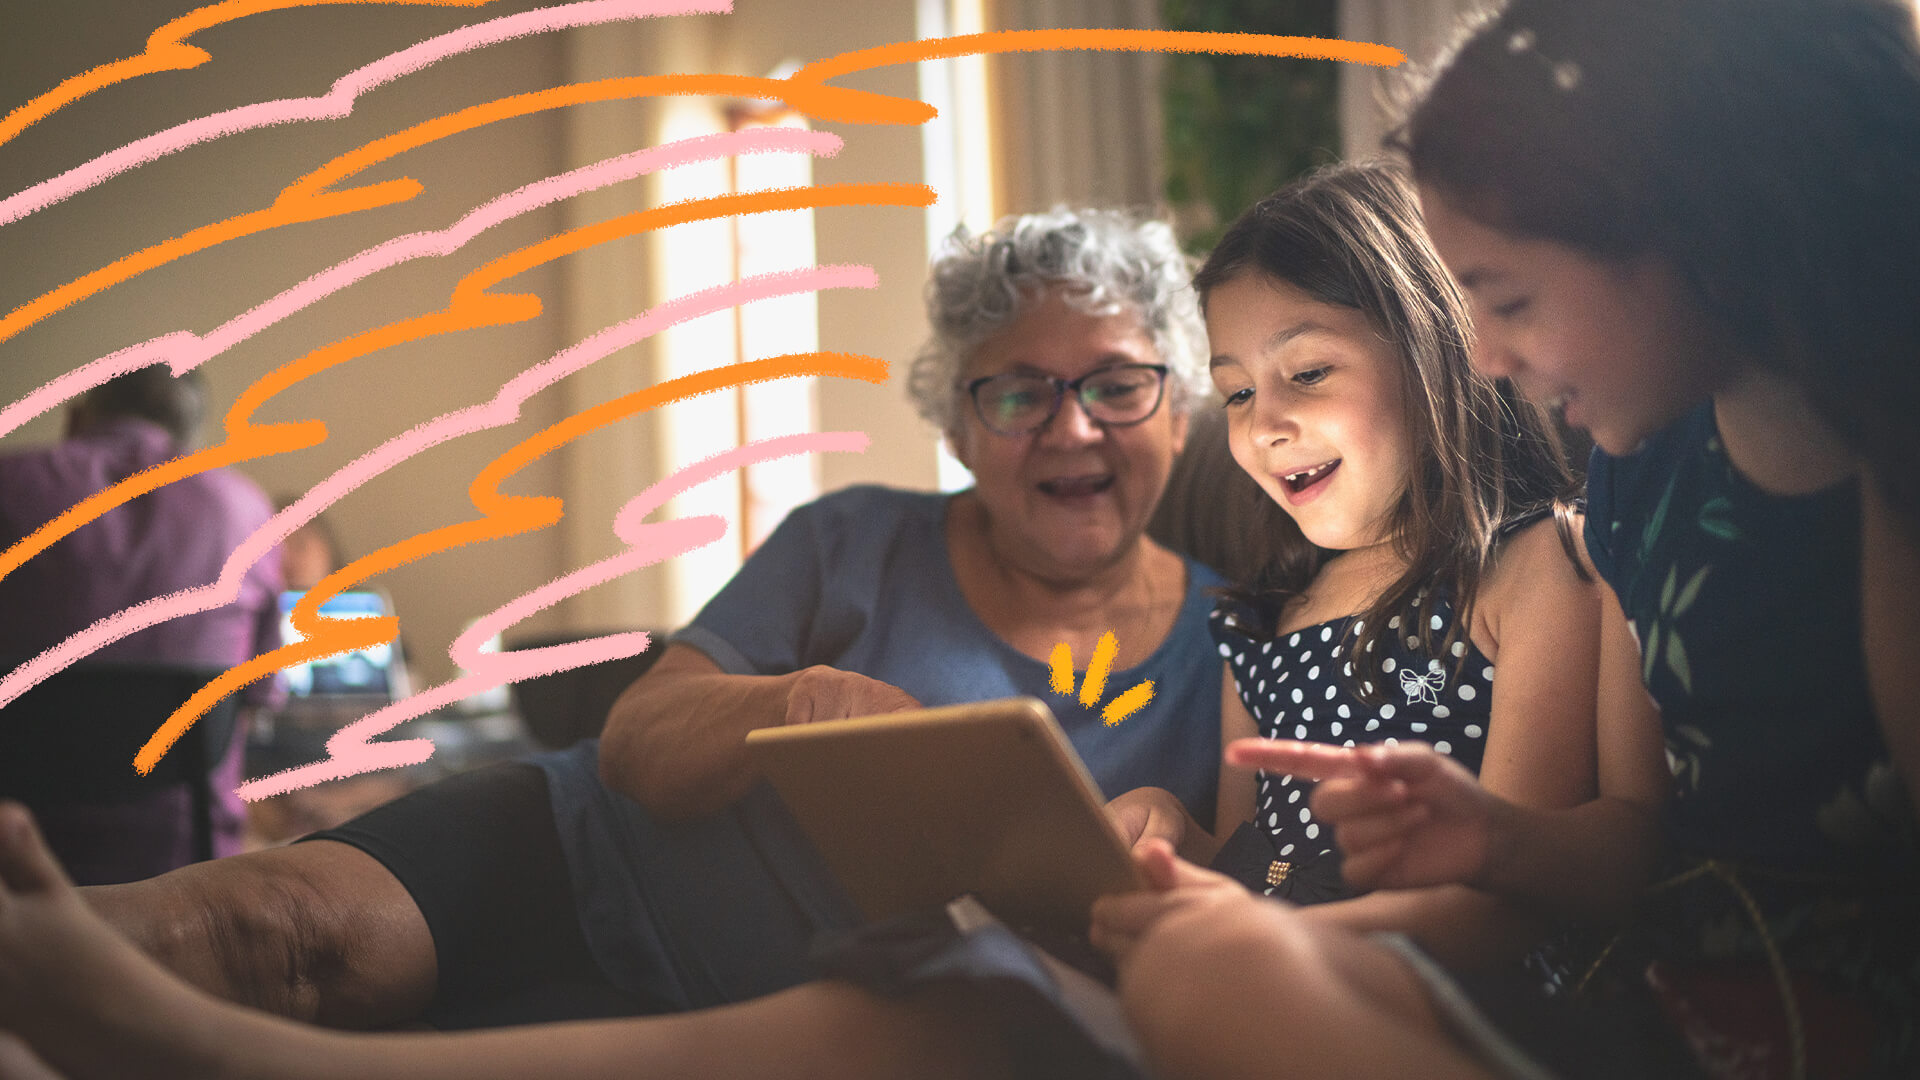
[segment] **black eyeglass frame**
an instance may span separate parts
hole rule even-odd
[[[1006,372],[976,378],[957,385],[966,392],[976,415],[989,431],[1005,436],[1023,436],[1041,430],[1058,415],[1069,390],[1092,421],[1105,427],[1127,427],[1142,423],[1155,416],[1165,399],[1169,364],[1127,362],[1108,365],[1088,372],[1071,381],[1047,375]],[[988,419],[987,411],[978,397],[979,389],[990,382],[1010,376],[1038,380],[1050,384],[1054,393],[1052,404],[1044,417],[1037,424],[1015,431],[1002,430]],[[1090,379],[1117,371],[1148,370],[1157,374],[1156,395],[1153,403],[1143,415],[1133,420],[1114,421],[1098,418],[1080,395],[1081,386]]]

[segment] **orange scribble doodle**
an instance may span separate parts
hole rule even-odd
[[[923,101],[830,84],[841,76],[939,58],[1026,51],[1093,50],[1226,53],[1322,59],[1388,66],[1404,61],[1403,53],[1384,46],[1319,38],[1159,31],[1067,29],[995,32],[892,44],[818,59],[785,78],[705,74],[641,75],[556,86],[457,109],[342,153],[283,187],[269,205],[219,220],[114,259],[0,315],[0,342],[134,277],[236,239],[414,201],[426,188],[408,176],[357,184],[354,178],[409,151],[501,121],[584,104],[673,95],[778,101],[818,123],[921,125],[937,114]],[[153,467],[93,495],[0,553],[2,578],[58,540],[135,497],[196,473],[316,446],[329,437],[321,419],[257,424],[251,418],[275,396],[320,372],[382,350],[437,335],[523,323],[543,314],[540,296],[494,289],[529,270],[611,241],[683,223],[757,213],[848,206],[927,207],[936,195],[924,186],[901,183],[850,183],[710,197],[650,208],[550,236],[495,259],[460,278],[442,309],[396,321],[315,348],[269,372],[242,392],[225,417],[223,442]],[[788,355],[714,368],[624,395],[550,425],[492,460],[467,488],[477,518],[428,530],[369,554],[330,575],[298,603],[290,617],[304,639],[238,665],[205,687],[161,725],[135,758],[136,770],[147,774],[180,736],[223,697],[288,665],[392,640],[399,633],[397,618],[336,620],[319,615],[320,604],[344,590],[411,562],[463,546],[548,528],[561,520],[566,508],[560,497],[505,495],[502,484],[541,456],[617,421],[694,396],[770,379],[817,375],[884,383],[888,365],[876,358],[823,351]],[[88,94],[145,75],[200,66],[212,56],[186,40],[198,32],[261,12],[352,3],[478,8],[493,0],[227,0],[196,9],[152,32],[142,53],[77,74],[7,114],[0,124],[0,145]],[[1110,632],[1098,642],[1079,697],[1090,709],[1103,696],[1119,646]],[[1103,719],[1113,726],[1151,702],[1154,683],[1145,680],[1105,704]],[[1072,651],[1063,642],[1052,654],[1052,689],[1073,693]]]
[[[795,81],[818,82],[879,67],[964,56],[1016,52],[1084,50],[1154,52],[1194,52],[1322,59],[1395,67],[1407,59],[1401,50],[1388,46],[1326,38],[1242,33],[1112,29],[1044,29],[998,31],[896,43],[850,52],[804,65],[790,77]]]
[[[1099,637],[1082,682],[1078,700],[1087,708],[1095,706],[1103,694],[1118,650],[1117,636],[1110,630]],[[1153,680],[1144,680],[1108,703],[1101,713],[1106,726],[1113,726],[1142,709],[1153,698],[1154,686]],[[1050,655],[1050,687],[1054,693],[1065,696],[1073,692],[1073,662],[1071,645],[1065,641],[1056,645]]]
[[[203,49],[186,43],[186,39],[199,32],[260,13],[296,8],[354,4],[460,7],[481,7],[496,0],[226,0],[192,11],[161,26],[148,37],[145,49],[138,55],[107,63],[62,81],[57,87],[10,111],[0,123],[0,144],[6,143],[38,121],[96,91],[151,74],[196,68],[213,58]]]
[[[118,506],[173,481],[216,468],[316,446],[326,441],[326,427],[320,420],[255,425],[250,418],[273,397],[312,376],[353,359],[432,336],[526,321],[541,315],[542,301],[532,295],[491,292],[492,287],[521,272],[611,240],[688,222],[763,212],[851,205],[885,205],[923,207],[933,202],[933,191],[920,185],[878,183],[830,185],[716,196],[650,208],[563,233],[495,259],[467,274],[453,289],[448,306],[439,311],[382,326],[319,348],[270,372],[243,391],[225,416],[225,441],[144,470],[77,503],[0,554],[0,578],[5,576],[51,545]]]
[[[899,125],[921,123],[935,115],[931,107],[918,101],[851,89],[762,77],[715,75],[668,75],[606,79],[506,97],[441,116],[343,153],[284,188],[270,207],[230,217],[129,254],[27,302],[0,317],[0,343],[58,312],[150,270],[231,241],[291,225],[323,220],[410,201],[425,191],[423,185],[410,178],[400,178],[343,190],[332,187],[405,152],[498,122],[574,105],[656,96],[689,95],[780,99],[808,117],[826,121]]]
[[[293,664],[388,642],[399,634],[398,619],[391,617],[338,619],[321,616],[319,607],[338,593],[399,566],[461,545],[526,533],[556,524],[564,516],[563,500],[555,496],[517,496],[502,494],[498,487],[527,464],[573,440],[625,418],[687,398],[769,380],[803,376],[842,377],[884,385],[888,374],[887,362],[871,357],[829,352],[817,352],[737,363],[690,374],[601,403],[537,432],[491,461],[469,486],[469,498],[482,517],[415,536],[372,553],[328,575],[296,604],[291,614],[294,627],[305,638],[234,667],[206,685],[176,711],[135,756],[135,769],[145,776],[179,737],[221,700],[242,687]]]

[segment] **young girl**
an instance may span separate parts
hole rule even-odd
[[[1326,169],[1267,198],[1235,221],[1197,275],[1233,459],[1283,513],[1265,570],[1216,609],[1211,627],[1226,665],[1222,741],[1259,734],[1347,746],[1420,739],[1480,774],[1490,789],[1527,806],[1569,806],[1592,798],[1597,597],[1563,549],[1550,509],[1569,478],[1548,420],[1504,383],[1475,374],[1468,361],[1464,303],[1425,238],[1409,184],[1389,166],[1365,165]],[[1224,848],[1157,788],[1117,798],[1112,812],[1136,843],[1156,836],[1267,895],[1308,903],[1348,898],[1332,831],[1313,816],[1305,777],[1229,770],[1222,777],[1216,820]],[[1496,925],[1487,898],[1458,889],[1441,896],[1379,894],[1329,907],[1314,917],[1353,927],[1404,929],[1451,958],[1470,963]]]
[[[1539,1014],[1482,996],[1477,1006],[1419,953],[1301,931],[1298,918],[1241,904],[1225,889],[1157,852],[1153,871],[1169,891],[1136,919],[1123,982],[1160,1063],[1201,1075],[1229,1075],[1278,1050],[1341,1074],[1373,1068],[1434,1074],[1587,1075],[1912,1076],[1920,1066],[1920,854],[1910,793],[1920,779],[1920,698],[1904,684],[1920,655],[1920,529],[1914,410],[1920,406],[1920,55],[1912,5],[1872,0],[1683,0],[1595,5],[1579,0],[1518,0],[1465,43],[1412,114],[1404,134],[1435,243],[1474,301],[1481,369],[1506,376],[1595,436],[1586,544],[1632,634],[1603,640],[1603,691],[1621,654],[1659,707],[1670,782],[1660,825],[1667,861],[1573,1009]],[[1230,759],[1326,777],[1312,810],[1339,825],[1349,878],[1383,886],[1465,881],[1563,908],[1636,883],[1649,856],[1628,815],[1605,799],[1564,813],[1533,812],[1491,795],[1431,751],[1241,743]],[[1237,965],[1210,988],[1221,1000],[1285,988],[1325,1007],[1233,1018],[1159,992],[1226,955]],[[1635,724],[1616,721],[1635,694],[1602,700],[1603,792],[1610,745],[1630,770]]]

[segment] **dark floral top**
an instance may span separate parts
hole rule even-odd
[[[1877,1069],[1906,1069],[1915,1062],[1915,1018],[1920,1012],[1920,856],[1913,815],[1869,701],[1861,636],[1858,490],[1851,481],[1806,496],[1772,496],[1746,481],[1726,458],[1709,403],[1623,458],[1595,452],[1589,472],[1587,545],[1597,568],[1617,595],[1641,648],[1643,680],[1661,710],[1672,784],[1663,824],[1672,862],[1669,878],[1652,892],[1636,930],[1650,943],[1650,955],[1684,965],[1743,960],[1771,968],[1770,954],[1875,1014]]]

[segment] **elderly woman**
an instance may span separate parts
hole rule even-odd
[[[1091,772],[1109,795],[1152,784],[1198,808],[1215,804],[1220,679],[1204,621],[1219,577],[1144,537],[1205,378],[1204,345],[1182,258],[1167,226],[1106,212],[1059,212],[1005,220],[994,234],[956,237],[936,258],[928,297],[935,338],[915,363],[910,386],[923,413],[940,425],[977,486],[952,497],[866,487],[838,493],[796,511],[616,704],[598,744],[446,780],[294,847],[193,867],[152,881],[89,892],[91,904],[172,971],[211,993],[298,1018],[342,1026],[386,1025],[423,1016],[442,1026],[698,1009],[770,995],[815,978],[807,947],[819,932],[856,926],[858,916],[742,753],[743,735],[755,728],[1019,694],[1048,697]],[[1049,689],[1048,656],[1063,641],[1083,663],[1108,631],[1119,643],[1113,686],[1155,681],[1154,702],[1117,725]],[[852,992],[845,987],[799,995],[804,1006]]]

